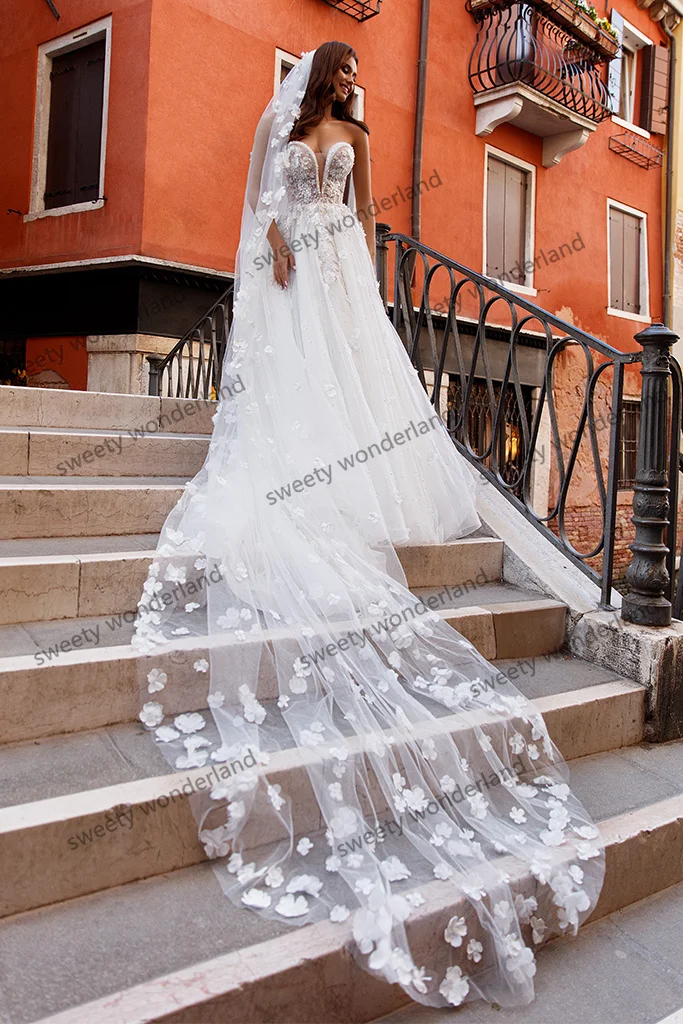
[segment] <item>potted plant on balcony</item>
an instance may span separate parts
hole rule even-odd
[[[619,51],[619,43],[615,32],[608,19],[599,17],[594,7],[585,0],[530,0],[525,6],[530,6],[553,21],[565,27],[570,34],[579,37],[589,45],[603,57],[610,61]],[[512,6],[511,0],[467,0],[467,6],[472,14],[487,9],[506,8]]]

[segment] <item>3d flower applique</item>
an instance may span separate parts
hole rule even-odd
[[[452,794],[456,788],[455,780],[450,775],[445,775],[440,778],[439,785],[442,792],[446,795]]]
[[[184,605],[184,609],[186,613],[190,613],[200,607],[200,604],[196,602],[189,602]]]
[[[170,582],[174,582],[182,584],[186,584],[186,569],[183,567],[176,567],[170,564],[169,563],[164,574],[164,580]]]
[[[405,900],[411,908],[416,908],[423,905],[426,901],[420,892],[414,891],[405,894],[404,898]]]
[[[155,730],[155,734],[157,742],[167,743],[179,738],[180,734],[177,730],[169,726],[161,726]]]
[[[248,864],[240,867],[237,872],[237,878],[239,883],[243,885],[253,880],[257,875],[256,864],[252,862]]]
[[[337,855],[332,855],[327,857],[325,863],[326,870],[331,873],[335,873],[338,872],[342,865],[342,861]]]
[[[482,899],[486,894],[486,892],[479,881],[473,879],[470,884],[462,884],[462,891],[471,899],[478,901]]]
[[[509,812],[509,817],[517,824],[522,824],[527,821],[527,817],[525,812],[521,807],[514,806]]]
[[[143,585],[143,590],[145,594],[152,596],[162,591],[163,589],[163,584],[154,577],[149,577]]]
[[[166,673],[156,667],[147,674],[148,685],[147,689],[150,694],[157,692],[163,689],[168,681],[168,677]]]
[[[272,898],[270,894],[262,890],[253,888],[246,891],[242,894],[241,901],[247,906],[259,909],[264,909],[270,907]]]
[[[207,700],[208,706],[213,709],[218,709],[222,707],[226,699],[224,694],[221,691],[217,691],[208,695]]]
[[[483,947],[482,943],[475,939],[471,939],[468,943],[466,949],[467,957],[474,962],[477,963],[481,961],[483,951]]]
[[[240,701],[244,709],[244,718],[248,721],[260,725],[264,720],[266,716],[266,710],[257,699],[255,694],[250,689],[247,684],[242,684],[239,688],[238,692]]]
[[[181,714],[174,719],[174,726],[183,733],[189,734],[203,729],[206,725],[206,721],[202,715],[195,712]]]
[[[297,917],[305,915],[309,910],[309,905],[304,896],[300,895],[287,894],[280,899],[275,907],[276,912],[285,917]]]
[[[363,877],[357,880],[354,885],[354,891],[362,895],[367,896],[372,892],[375,887],[371,879]]]
[[[464,917],[458,917],[454,916],[449,921],[444,932],[444,938],[447,943],[456,948],[462,945],[462,942],[467,933],[467,925]]]
[[[311,874],[300,874],[292,877],[286,885],[286,892],[291,894],[304,893],[313,897],[317,897],[322,889],[323,885],[322,881],[315,875]]]
[[[447,969],[445,978],[439,987],[440,994],[446,999],[448,1003],[454,1006],[461,1005],[469,991],[469,983],[459,966],[452,966]]]
[[[224,856],[228,854],[230,847],[230,841],[228,837],[228,830],[227,826],[220,826],[211,830],[204,830],[199,833],[199,839],[203,843],[206,854],[209,859],[216,859]]]
[[[400,650],[407,648],[413,644],[415,639],[412,630],[404,623],[390,633],[390,637],[396,647]]]
[[[599,834],[599,830],[595,826],[589,825],[591,826],[583,826],[575,827],[574,831],[583,839],[587,839],[596,838]]]
[[[198,659],[193,663],[193,667],[195,671],[202,673],[208,672],[209,666],[209,662],[205,659]]]
[[[543,942],[547,928],[544,920],[538,917],[533,916],[529,919],[532,927],[532,940],[537,945]]]
[[[350,912],[348,908],[344,905],[336,905],[331,908],[329,916],[330,921],[337,923],[341,923],[348,919]]]
[[[267,794],[275,810],[280,810],[285,803],[285,799],[281,795],[281,788],[280,784],[275,784],[273,785],[268,785],[267,790]]]
[[[327,788],[329,794],[332,799],[338,802],[343,802],[343,795],[341,783],[337,782],[338,783],[330,783]]]
[[[264,881],[267,886],[271,888],[278,888],[284,883],[284,876],[283,872],[279,866],[271,866],[267,872]]]
[[[430,738],[425,740],[421,745],[421,751],[426,760],[436,760],[438,756],[434,740]]]
[[[483,820],[487,815],[489,805],[481,793],[477,793],[469,801],[470,812],[473,817],[478,820]]]
[[[364,861],[364,857],[363,854],[358,853],[354,853],[349,855],[346,861],[347,866],[353,869],[356,869],[360,867]]]
[[[531,920],[531,916],[538,906],[537,901],[534,897],[525,898],[521,893],[516,893],[514,901],[515,909],[521,923],[527,923]]]
[[[307,856],[311,849],[313,849],[313,845],[314,845],[308,837],[304,837],[299,840],[296,848],[298,853],[302,856]]]
[[[513,753],[518,754],[524,752],[525,744],[524,737],[519,733],[515,733],[509,738],[508,743]]]
[[[224,629],[235,628],[240,620],[239,613],[237,608],[229,607],[225,613],[217,618],[217,625]]]
[[[435,877],[441,880],[445,880],[453,876],[453,868],[445,862],[439,862],[433,869],[433,873]]]
[[[391,666],[395,669],[400,669],[402,662],[400,655],[396,651],[392,651],[388,656],[387,660]]]
[[[283,694],[278,697],[277,706],[281,709],[286,709],[290,703],[291,699],[288,695]]]
[[[163,706],[157,702],[148,702],[144,704],[138,716],[144,725],[149,728],[154,728],[160,724],[164,717]]]
[[[516,955],[505,960],[505,968],[512,976],[514,980],[521,984],[528,978],[534,977],[536,970],[536,964],[533,951],[528,947],[523,947],[523,949]]]
[[[399,881],[407,878],[411,876],[411,872],[403,862],[397,856],[393,855],[380,863],[380,869],[384,877],[389,881]]]
[[[194,568],[200,571],[206,568],[207,564],[206,558],[197,558],[194,563]]]
[[[514,913],[512,907],[508,901],[504,900],[495,904],[493,908],[493,914],[494,920],[502,932],[507,932],[510,928],[514,917]]]

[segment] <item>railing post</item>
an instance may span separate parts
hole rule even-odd
[[[160,392],[159,369],[159,365],[164,361],[164,357],[157,353],[147,354],[146,359],[149,365],[149,395],[155,397],[159,396]]]
[[[376,246],[376,254],[375,259],[376,273],[379,283],[379,289],[385,308],[387,307],[388,273],[388,244],[386,241],[386,236],[391,230],[390,225],[380,222],[375,224]]]
[[[636,478],[634,489],[632,521],[636,528],[635,540],[628,546],[634,555],[625,577],[631,591],[623,598],[621,615],[624,620],[646,626],[669,626],[672,618],[672,604],[666,595],[670,592],[670,580],[666,565],[668,550],[664,540],[670,517],[670,491],[668,475],[668,389],[671,372],[671,349],[678,336],[660,323],[655,323],[634,336],[642,347],[642,392]]]

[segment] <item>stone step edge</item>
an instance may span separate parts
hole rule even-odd
[[[38,1024],[133,1024],[187,1024],[196,1020],[220,1019],[223,1024],[259,1024],[268,1019],[309,1024],[325,1019],[330,1022],[366,1022],[410,1003],[402,989],[382,983],[365,972],[346,951],[352,925],[324,921],[180,970],[42,1019]],[[595,921],[683,880],[683,797],[679,796],[600,822],[600,831],[606,846],[606,875],[602,894],[590,921]],[[432,883],[429,898],[407,924],[428,922],[436,912],[443,917],[443,892],[448,883]],[[301,1000],[301,991],[310,991],[312,1016]],[[298,1006],[292,1017],[282,1015],[286,1005]],[[448,915],[460,912],[458,901],[448,906]],[[346,1005],[340,1006],[340,994],[346,994]]]
[[[132,424],[142,429],[154,421],[159,425],[173,425],[176,429],[169,432],[181,435],[193,427],[201,425],[200,432],[209,437],[213,429],[212,418],[218,408],[215,400],[175,397],[53,390],[0,386],[0,426],[30,429],[34,427],[92,429],[95,421],[99,426],[95,428],[114,431],[130,429]]]
[[[0,918],[195,864],[205,859],[188,798],[195,792],[206,791],[221,781],[220,765],[208,765],[194,770],[152,777],[0,809],[0,876],[12,877],[12,866],[26,849],[40,850],[50,863],[49,873],[35,861],[36,878],[26,872],[22,875],[23,893],[16,889],[11,903],[7,888],[0,904]],[[610,682],[535,700],[552,737],[567,761],[642,741],[646,690],[634,684]],[[296,795],[300,829],[307,832],[320,828],[320,817],[305,767],[321,757],[320,751],[292,747],[274,754],[265,768],[253,768],[281,784],[286,791]],[[452,735],[472,727],[470,712],[467,726],[457,714],[428,721],[412,733],[421,740],[447,732]],[[87,833],[108,843],[79,847],[77,836]],[[478,724],[496,723],[499,717],[483,711],[477,714]],[[79,874],[74,878],[74,855],[82,856]],[[362,746],[362,737],[348,741],[352,748]],[[115,812],[125,821],[130,814],[130,825],[126,830]],[[106,832],[114,832],[113,843]]]
[[[135,720],[140,710],[136,660],[142,656],[130,644],[71,651],[56,655],[54,662],[46,664],[37,660],[44,650],[0,659],[0,702],[4,699],[5,714],[0,720],[0,744],[60,734],[60,722],[69,721],[71,732],[88,730]],[[527,659],[554,653],[563,647],[567,608],[560,602],[543,599],[529,602],[492,603],[458,609],[446,609],[438,613],[489,661],[500,659]],[[168,667],[170,657],[184,651],[206,656],[207,648],[216,644],[227,647],[225,638],[212,638],[208,646],[203,638],[190,637],[174,641],[172,649],[149,655],[147,664]],[[193,709],[191,686],[177,692],[171,704],[174,714]],[[274,693],[274,679],[260,678],[257,691],[258,698],[269,699]],[[107,692],[100,699],[93,690],[92,680],[95,675]],[[36,691],[39,687],[43,692],[40,716],[36,712]],[[117,675],[115,690],[103,675],[111,672]],[[19,699],[9,692],[18,687]],[[73,703],[78,692],[78,707]],[[84,693],[89,699],[83,704]]]
[[[155,549],[122,551],[42,555],[0,556],[0,596],[5,598],[4,607],[0,606],[2,625],[24,624],[20,610],[12,614],[13,603],[7,600],[9,592],[20,587],[34,592],[43,604],[49,603],[50,587],[62,591],[59,601],[43,615],[32,621],[58,621],[92,614],[84,605],[97,601],[98,614],[117,614],[135,610],[139,596],[123,598],[120,605],[106,607],[106,597],[96,597],[90,593],[94,585],[101,589],[108,568],[116,571],[115,581],[120,590],[122,572],[127,578],[136,572],[140,575],[139,590],[141,594],[147,565],[155,558]],[[407,576],[409,587],[466,586],[502,582],[503,542],[495,538],[466,538],[439,545],[418,545],[399,548],[397,552]],[[83,580],[82,566],[86,566],[90,580]],[[55,614],[62,608],[77,614]],[[479,566],[471,566],[475,553]],[[50,579],[44,577],[49,571]]]

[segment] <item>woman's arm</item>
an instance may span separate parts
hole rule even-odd
[[[365,232],[366,240],[370,254],[374,263],[375,255],[375,224],[374,207],[372,201],[369,138],[366,132],[358,127],[356,139],[354,142],[355,160],[353,172],[353,177],[357,212]]]
[[[258,205],[261,189],[261,180],[274,114],[270,111],[263,115],[256,131],[254,144],[251,155],[247,189],[247,200],[251,210],[255,213]],[[275,221],[272,220],[267,232],[267,237],[273,253],[273,268],[275,281],[283,288],[288,286],[290,269],[295,267],[294,257],[286,243]]]

